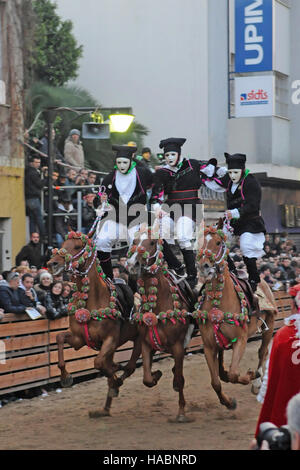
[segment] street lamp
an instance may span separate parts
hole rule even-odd
[[[121,133],[126,132],[132,123],[135,117],[134,115],[128,114],[114,113],[116,114],[111,114],[109,115],[110,125],[110,132],[119,132]]]

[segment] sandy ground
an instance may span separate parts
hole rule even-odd
[[[7,450],[114,450],[118,449],[129,450],[247,450],[253,435],[261,406],[251,392],[251,386],[223,384],[225,391],[231,396],[235,397],[238,405],[236,410],[230,411],[220,404],[217,397],[210,384],[210,377],[204,356],[200,354],[186,356],[184,365],[186,409],[188,416],[195,421],[187,424],[174,424],[168,420],[176,417],[178,408],[178,395],[172,388],[172,373],[173,361],[170,357],[154,364],[153,370],[159,369],[164,373],[157,386],[151,389],[146,388],[142,382],[142,367],[138,368],[133,376],[128,379],[120,390],[120,396],[113,401],[111,417],[90,419],[88,412],[102,407],[106,396],[106,378],[96,378],[89,381],[78,383],[60,393],[52,390],[46,398],[39,397],[10,403],[0,409],[0,450]],[[241,365],[242,372],[257,365],[257,352],[260,342],[249,342]],[[225,363],[230,362],[231,352],[225,352]]]

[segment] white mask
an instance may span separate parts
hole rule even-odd
[[[128,171],[131,165],[131,160],[125,157],[120,157],[116,159],[116,164],[118,169],[122,174],[126,174]]]
[[[176,166],[177,162],[178,162],[179,156],[178,152],[172,151],[165,153],[165,156],[164,154],[167,164],[169,164],[171,166]]]
[[[229,169],[228,172],[229,176],[233,183],[237,184],[240,180],[242,175],[242,170],[240,169]]]

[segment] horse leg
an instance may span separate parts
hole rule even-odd
[[[236,408],[237,404],[236,405],[236,400],[229,397],[222,391],[221,383],[218,372],[219,368],[218,359],[218,352],[216,348],[209,347],[206,345],[204,345],[204,350],[205,356],[210,373],[211,377],[211,384],[218,397],[221,404],[226,406],[227,408],[232,410]]]
[[[122,370],[124,371],[120,379],[123,383],[123,381],[134,373],[136,368],[136,364],[139,357],[141,353],[142,348],[141,343],[141,338],[139,337],[138,336],[134,342],[134,344],[131,356],[128,362]]]
[[[117,347],[117,343],[113,337],[109,337],[104,340],[100,351],[94,362],[94,367],[99,370],[109,379],[107,380],[108,386],[108,390],[105,404],[103,409],[97,410],[89,411],[89,418],[96,418],[110,416],[110,411],[112,403],[114,397],[118,396],[119,390],[119,386],[122,384],[116,376],[115,373],[116,367],[114,367],[113,358],[114,353]]]
[[[244,376],[240,375],[238,370],[240,361],[244,354],[247,342],[247,337],[245,333],[233,344],[233,350],[232,359],[230,367],[228,374],[229,381],[232,383],[239,383],[245,385],[249,384],[252,379],[256,378],[254,372],[249,370]]]
[[[179,393],[179,408],[177,417],[175,422],[184,423],[191,422],[191,420],[185,416],[185,406],[186,404],[183,391],[185,382],[183,374],[184,349],[183,344],[178,342],[174,346],[171,351],[174,358],[175,363],[173,369],[172,369],[174,377],[173,380],[173,389]]]
[[[262,340],[261,345],[258,351],[258,364],[256,372],[256,377],[252,384],[251,392],[256,395],[258,394],[260,388],[262,383],[263,369],[265,363],[268,355],[268,348],[270,343],[272,339],[274,328],[275,319],[273,313],[267,312],[265,321],[269,329],[267,330],[263,330],[262,335]]]
[[[143,381],[144,385],[151,388],[151,387],[155,386],[161,377],[162,375],[161,371],[157,371],[153,373],[151,372],[152,360],[152,350],[150,346],[144,341],[142,341],[142,348],[143,370]]]
[[[219,376],[222,381],[228,383],[229,381],[228,375],[228,371],[224,368],[224,350],[220,350],[218,355],[219,367]]]
[[[73,384],[73,379],[71,375],[67,372],[64,357],[64,344],[67,343],[76,350],[78,350],[84,346],[85,342],[78,337],[74,337],[71,331],[67,330],[67,331],[57,334],[56,339],[58,347],[58,366],[61,372],[61,383],[62,387],[69,387]]]

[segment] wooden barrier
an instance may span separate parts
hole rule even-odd
[[[58,359],[56,340],[57,333],[67,329],[69,322],[67,317],[52,321],[45,319],[32,320],[26,315],[5,314],[4,318],[0,323],[0,395],[52,383],[59,382],[60,372],[57,365]],[[86,346],[76,351],[66,345],[64,353],[68,371],[75,377],[99,373],[94,367],[94,358],[98,353]],[[275,296],[278,309],[278,314],[276,319],[275,330],[281,327],[285,318],[291,314],[293,307],[293,300],[284,292],[277,292]],[[114,358],[115,362],[124,362],[128,360],[131,354],[132,342],[128,342],[117,350]],[[190,343],[186,353],[201,351],[202,347],[201,335],[196,335]],[[159,359],[169,356],[164,353],[156,353],[155,358]],[[260,339],[259,334],[253,339]]]

